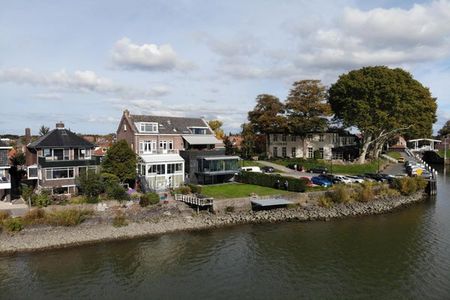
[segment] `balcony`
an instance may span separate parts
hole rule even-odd
[[[66,167],[79,166],[100,165],[101,161],[100,162],[101,157],[92,157],[88,159],[84,159],[64,160],[57,160],[49,159],[45,157],[39,157],[38,159],[38,163],[40,167],[44,168],[53,167]]]
[[[0,176],[0,189],[11,189],[11,181],[9,173],[8,175],[4,176]]]
[[[177,149],[156,149],[158,150],[144,151],[140,151],[140,153],[138,154],[145,155],[149,155],[166,154],[179,154],[179,150]]]

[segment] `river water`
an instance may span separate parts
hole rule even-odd
[[[11,257],[0,257],[0,299],[205,299],[399,299],[450,299],[450,176],[439,175],[438,197],[387,215],[354,218],[327,222],[293,223],[236,226],[228,228],[187,233],[178,233],[138,240],[117,242],[31,254],[23,254]]]

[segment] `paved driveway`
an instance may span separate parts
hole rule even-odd
[[[300,172],[286,167],[281,165],[266,161],[256,161],[260,164],[264,166],[269,166],[279,170],[283,172],[284,173],[280,173],[281,175],[293,177],[297,178],[306,177],[310,177],[318,175],[318,174],[311,173],[305,172]]]

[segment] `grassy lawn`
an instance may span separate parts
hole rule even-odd
[[[393,158],[398,159],[402,157],[400,153],[400,152],[395,151],[391,151],[387,153],[387,155]]]
[[[232,198],[248,197],[252,192],[260,196],[276,195],[291,194],[288,191],[271,188],[254,185],[249,184],[231,183],[227,184],[213,185],[207,185],[202,187],[202,194],[203,194],[209,197],[213,197],[217,199]]]
[[[378,160],[363,164],[335,164],[331,165],[329,161],[320,160],[316,160],[310,159],[311,160],[297,159],[278,159],[271,162],[286,166],[290,164],[295,164],[303,166],[306,170],[315,167],[327,167],[329,171],[333,173],[353,175],[359,174],[370,173],[376,173],[378,170]],[[380,170],[382,170],[383,164],[384,166],[387,162],[381,158],[379,161],[380,166]]]

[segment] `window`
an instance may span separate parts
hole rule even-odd
[[[291,157],[295,158],[296,156],[296,147],[292,147],[291,152]]]
[[[286,147],[282,147],[282,157],[286,157],[287,155],[287,151]]]
[[[339,137],[337,133],[333,133],[333,143],[336,144],[338,143],[339,139]]]
[[[314,151],[312,147],[308,147],[308,158],[313,158],[314,156]]]
[[[284,134],[283,133],[281,137],[283,142],[286,142],[286,135]]]
[[[278,147],[273,147],[273,155],[274,157],[278,157]]]
[[[74,168],[47,168],[49,169],[45,169],[46,178],[47,180],[64,179],[70,179],[74,178]]]
[[[160,141],[159,145],[160,149],[167,150],[172,150],[173,148],[173,141],[166,141],[162,140],[164,141]]]
[[[140,123],[139,130],[140,128],[140,132],[151,133],[157,133],[158,131],[158,124],[156,123],[142,122],[144,123]]]
[[[51,157],[52,155],[51,149],[44,148],[43,151],[43,156],[46,157]]]
[[[79,149],[79,159],[89,159],[91,155],[91,153],[90,149]]]
[[[193,134],[207,134],[207,128],[197,127],[191,127],[189,128]]]
[[[346,137],[342,137],[342,141],[343,145],[347,145],[347,138]]]
[[[319,134],[319,141],[323,142],[324,140],[324,134]]]
[[[296,142],[296,136],[294,135],[291,136],[291,141],[294,142]]]
[[[311,134],[307,134],[307,140],[312,140],[313,139],[313,135]]]
[[[144,141],[140,141],[139,145],[139,149],[140,153],[150,153],[154,151],[156,151],[156,141],[148,140]]]
[[[319,158],[322,159],[324,158],[324,148],[319,148]]]
[[[54,149],[53,152],[54,156],[54,160],[63,160],[64,156],[64,150],[62,149]]]
[[[151,174],[149,173],[160,175],[166,174],[165,169],[165,164],[157,164],[153,165],[150,165],[148,169],[148,173]]]
[[[278,141],[278,135],[277,134],[273,134],[273,140],[274,142]]]
[[[123,124],[123,130],[126,131],[127,131],[127,125],[125,124]]]
[[[171,164],[167,164],[167,174],[181,173],[182,171],[182,164],[180,163],[173,163]]]

